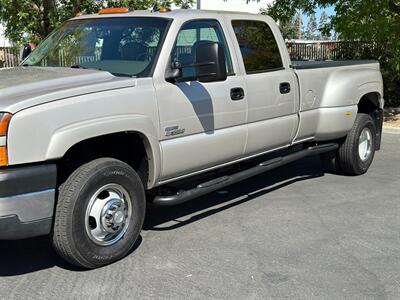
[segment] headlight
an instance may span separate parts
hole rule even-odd
[[[6,166],[8,165],[7,144],[7,133],[9,125],[12,115],[7,113],[0,113],[0,167]]]

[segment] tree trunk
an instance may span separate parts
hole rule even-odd
[[[52,31],[52,29],[50,21],[50,14],[52,11],[56,9],[56,7],[55,0],[43,0],[43,32],[44,32],[46,36]]]
[[[79,8],[80,4],[81,4],[81,0],[74,0],[73,2],[72,0],[73,10],[73,14],[75,15],[79,13],[80,12],[81,12]]]

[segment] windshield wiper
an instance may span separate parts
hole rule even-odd
[[[88,68],[78,64],[74,65],[72,65],[71,68],[76,69],[88,69]]]
[[[111,72],[109,70],[109,74],[110,73],[114,76],[119,77],[126,77],[133,78],[136,76],[122,73]]]
[[[89,69],[101,71],[106,71],[100,68],[89,68],[78,64],[76,65],[72,65],[71,68],[76,69]],[[122,73],[112,72],[108,71],[108,72],[117,77],[127,77],[132,78],[136,76]]]

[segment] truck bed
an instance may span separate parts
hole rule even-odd
[[[380,86],[381,78],[378,61],[370,60],[353,60],[351,61],[299,61],[293,62],[293,68],[298,78],[300,89],[300,110],[301,120],[296,140],[300,141],[310,136],[314,136],[315,140],[322,141],[343,137],[352,128],[357,112],[357,104],[363,95],[367,94],[369,90],[376,89],[376,86]]]
[[[370,64],[379,63],[378,61],[374,60],[345,60],[341,61],[292,61],[292,67],[297,70],[302,69],[309,69],[326,68],[339,67],[348,66],[359,65]]]

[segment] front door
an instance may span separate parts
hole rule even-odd
[[[195,20],[187,22],[181,27],[171,54],[171,61],[179,61],[182,65],[194,63],[194,49],[199,41],[212,41],[224,44],[226,49],[226,65],[229,76],[225,82],[202,83],[197,81],[174,83],[165,82],[156,85],[160,122],[160,130],[162,157],[162,172],[161,177],[163,181],[210,168],[242,157],[244,150],[247,133],[246,120],[247,102],[246,98],[240,99],[232,99],[230,91],[245,90],[244,80],[234,74],[234,63],[220,23],[216,20]],[[190,68],[183,68],[184,77],[192,75],[194,71]]]

